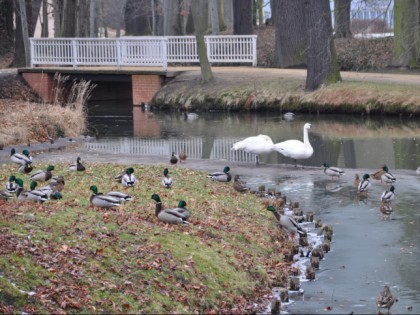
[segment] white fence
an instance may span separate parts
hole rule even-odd
[[[37,65],[72,66],[159,66],[166,70],[169,63],[199,63],[195,36],[179,36],[157,37],[98,38],[31,38],[31,68]],[[231,36],[205,36],[205,40],[208,58],[210,63],[250,63],[254,66],[257,66],[256,35],[233,35]]]

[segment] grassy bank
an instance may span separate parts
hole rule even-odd
[[[249,193],[241,194],[234,191],[231,183],[212,182],[205,173],[181,168],[171,168],[170,173],[176,184],[169,191],[161,187],[161,176],[164,166],[134,166],[140,184],[128,192],[135,198],[118,212],[111,210],[96,210],[89,206],[90,185],[96,184],[101,192],[123,188],[115,186],[112,177],[121,171],[121,165],[107,164],[89,164],[87,174],[68,173],[66,164],[56,164],[53,174],[65,176],[66,182],[62,200],[48,202],[42,205],[0,200],[1,217],[0,222],[0,312],[59,313],[67,312],[88,313],[212,313],[248,313],[253,310],[252,304],[269,291],[271,285],[287,285],[288,264],[283,262],[283,255],[291,245],[276,227],[271,213],[265,210],[260,199]],[[152,193],[158,193],[166,207],[175,206],[182,198],[192,213],[190,226],[168,226],[157,220],[154,214],[154,201],[150,199]],[[8,164],[0,168],[0,177],[4,183],[11,174],[16,174],[16,166]],[[29,175],[18,175],[24,179],[26,189],[29,185]],[[37,165],[37,169],[44,169],[47,165]],[[24,292],[34,292],[30,296]]]
[[[248,110],[289,111],[305,113],[343,113],[366,114],[411,115],[420,116],[420,91],[416,85],[403,85],[361,81],[346,81],[326,86],[314,92],[305,92],[305,80],[299,78],[263,76],[251,77],[217,76],[213,81],[202,86],[198,78],[199,74],[194,76],[190,75],[183,80],[182,76],[178,79],[170,82],[159,91],[154,99],[154,103],[160,108],[172,108],[192,110]]]

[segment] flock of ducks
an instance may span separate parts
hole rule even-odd
[[[30,190],[23,190],[23,180],[12,175],[8,179],[5,190],[0,191],[0,198],[10,199],[15,193],[19,201],[43,202],[49,199],[60,199],[65,183],[63,176],[53,176],[54,166],[50,165],[45,169],[37,171],[30,176],[31,183]],[[253,136],[233,144],[231,150],[242,150],[256,155],[256,164],[260,165],[259,154],[267,154],[275,151],[294,160],[296,168],[298,160],[310,158],[314,151],[309,141],[308,130],[313,126],[309,123],[305,123],[303,127],[303,142],[299,140],[288,140],[274,144],[271,138],[266,135]],[[391,204],[395,197],[395,189],[394,184],[396,179],[385,164],[380,170],[372,174],[364,174],[361,180],[356,173],[354,184],[357,188],[358,194],[367,194],[371,186],[370,177],[391,186],[381,194],[381,211],[385,217],[389,218],[393,210]],[[176,208],[165,208],[158,194],[154,193],[150,198],[155,201],[155,215],[160,221],[171,224],[189,224],[188,220],[191,214],[187,208],[185,200],[180,200]],[[105,194],[98,192],[98,188],[94,185],[89,188],[92,192],[90,202],[94,207],[103,208],[110,208],[119,207],[124,203],[133,199],[130,195],[117,191],[111,191]],[[270,204],[266,209],[274,214],[280,227],[290,233],[292,240],[295,234],[304,235],[305,233],[294,219],[289,216],[281,214]],[[33,171],[33,160],[28,151],[24,149],[20,155],[12,148],[10,160],[19,165],[18,172],[27,174]],[[133,187],[138,183],[133,167],[128,167],[126,170],[115,176],[114,180],[126,188]],[[376,299],[378,310],[386,307],[388,311],[397,299],[390,292],[389,286],[385,285],[383,290]],[[232,178],[228,165],[221,171],[209,173],[207,178],[222,182],[230,182]],[[326,161],[323,165],[325,174],[333,180],[339,178],[346,173],[338,167],[330,166]],[[245,192],[250,190],[240,178],[238,174],[234,176],[233,187],[237,192]],[[162,186],[169,189],[174,185],[173,179],[170,177],[168,167],[163,170]],[[187,156],[183,150],[177,157],[173,151],[169,163],[173,165],[184,162]],[[69,166],[69,170],[82,172],[87,169],[82,165],[80,156],[75,163]],[[45,182],[50,180],[49,184],[36,190],[37,182]],[[420,176],[420,166],[415,172]],[[186,119],[191,119],[187,115]]]

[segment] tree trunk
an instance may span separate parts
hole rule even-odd
[[[233,15],[233,0],[223,0],[223,4],[224,20],[226,26],[226,30],[228,31],[232,31],[233,29],[234,18]]]
[[[256,6],[257,20],[257,24],[260,26],[264,25],[263,8],[263,0],[256,0]]]
[[[76,35],[76,1],[74,0],[64,0],[63,4],[62,13],[62,28],[61,26],[62,33],[62,37],[75,37]]]
[[[219,29],[219,24],[218,5],[217,0],[210,0],[211,10],[211,19],[212,35],[218,35],[220,34]]]
[[[275,46],[276,66],[281,68],[294,67],[302,67],[306,66],[306,57],[307,43],[305,17],[304,11],[305,9],[303,0],[277,0],[276,4],[273,7],[276,16],[277,16],[275,24]]]
[[[351,0],[334,0],[334,11],[335,23],[334,27],[335,33],[335,38],[352,38],[351,27],[350,28],[351,22],[351,17],[350,19],[351,11]]]
[[[126,35],[132,35],[136,36],[151,35],[152,29],[150,22],[151,13],[151,9],[150,0],[127,0],[125,8],[124,15]]]
[[[41,37],[43,37],[48,38],[49,34],[49,30],[48,11],[48,0],[42,0],[42,16],[41,33]]]
[[[53,4],[54,24],[54,37],[62,37],[61,24],[62,26],[62,15],[63,9],[62,11],[63,5],[62,0],[54,0]]]
[[[91,0],[78,0],[77,2],[76,13],[76,37],[89,37],[90,35],[90,6]]]
[[[205,0],[196,0],[191,3],[191,10],[193,15],[194,25],[196,37],[197,47],[197,51],[200,64],[201,72],[201,83],[203,84],[208,82],[213,79],[213,75],[208,58],[207,51],[204,38],[205,33],[207,29],[208,21],[208,2]]]
[[[217,0],[218,6],[218,12],[219,26],[219,30],[221,31],[225,31],[226,29],[226,25],[224,15],[224,0]]]
[[[13,31],[14,33],[13,24],[13,2],[6,0],[0,0],[0,38],[3,38],[0,42],[0,57],[12,50],[14,36]]]
[[[19,7],[21,19],[20,18],[21,26],[23,43],[25,60],[25,65],[27,68],[30,64],[30,51],[29,36],[28,25],[26,5],[25,0],[19,0]]]
[[[418,67],[419,65],[417,58],[419,51],[419,23],[418,0],[394,0],[394,41],[393,58],[390,66],[401,67]]]
[[[96,0],[90,0],[89,17],[89,36],[90,38],[94,38],[97,37],[97,34],[95,26],[96,24],[95,22],[97,18],[96,15]],[[119,30],[120,29],[117,29],[117,33]]]
[[[26,39],[29,36],[28,25],[30,22],[27,20],[31,17],[27,13],[32,11],[30,4],[30,0],[24,0],[25,4],[26,21],[22,21],[21,17],[22,11],[20,7],[20,0],[15,2],[14,1],[15,20],[16,18],[15,24],[16,28],[15,29],[15,42],[14,49],[15,47],[13,65],[16,67],[23,67],[27,65],[25,46],[26,45],[24,41],[25,35],[23,34],[24,30],[23,31],[22,27],[25,23],[26,26],[26,32],[27,30]]]
[[[30,25],[28,25],[29,37],[33,37],[38,19],[40,15],[40,10],[42,2],[42,0],[32,0],[31,3],[31,14]]]
[[[314,1],[308,0],[304,0],[305,4],[305,15],[306,27],[308,39],[307,67],[306,90],[311,91],[318,89],[324,84],[334,83],[341,80],[341,77],[338,68],[337,59],[333,41],[333,37],[331,15],[329,0],[320,0]]]
[[[179,4],[178,0],[163,0],[163,15],[164,19],[163,23],[163,35],[166,36],[176,36],[181,34],[181,30],[179,22]],[[206,17],[206,21],[208,20]]]
[[[270,1],[271,18],[272,25],[275,25],[276,19],[276,4],[278,4],[274,1]]]
[[[253,35],[252,12],[252,0],[233,0],[233,4],[234,24],[233,30],[235,35]]]

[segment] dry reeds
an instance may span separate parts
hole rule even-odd
[[[68,77],[57,75],[55,78],[56,85],[52,104],[43,104],[9,100],[0,100],[0,146],[2,145],[26,143],[34,141],[45,141],[48,139],[60,137],[74,137],[82,135],[87,130],[87,113],[85,105],[95,85],[91,84],[90,81],[68,82]]]

